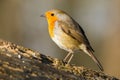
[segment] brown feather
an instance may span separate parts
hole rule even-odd
[[[92,48],[83,30],[78,23],[74,22],[75,24],[72,24],[68,26],[68,24],[64,22],[61,21],[59,21],[59,24],[61,28],[66,34],[70,35],[72,38],[76,39],[77,41],[79,41],[80,44],[82,43],[85,44],[87,48],[91,50],[94,52],[94,50]],[[75,25],[76,24],[76,25]],[[74,26],[74,27],[73,27]]]

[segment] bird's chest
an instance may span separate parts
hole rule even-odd
[[[56,24],[53,30],[54,37],[53,35],[52,40],[61,48],[68,51],[71,50],[73,50],[76,49],[74,50],[78,49],[78,43],[79,45],[78,41],[77,41],[67,34],[61,29],[60,25]]]

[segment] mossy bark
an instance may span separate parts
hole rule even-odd
[[[52,58],[48,56],[44,55],[40,53],[27,48],[25,48],[21,46],[19,46],[10,42],[5,41],[0,39],[0,80],[120,80],[112,76],[106,75],[104,72],[96,71],[83,67],[74,66],[70,64],[66,64],[66,63],[62,61],[57,59],[58,58]]]

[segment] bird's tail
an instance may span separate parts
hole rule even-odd
[[[101,71],[105,71],[104,70],[101,64],[94,54],[93,55],[93,50],[89,49],[85,50],[87,51],[83,51],[86,53],[91,57],[98,66],[99,67]]]

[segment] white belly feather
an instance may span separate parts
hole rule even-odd
[[[68,51],[72,51],[80,49],[79,48],[79,42],[78,41],[74,39],[63,31],[61,28],[62,27],[57,26],[57,22],[56,21],[56,26],[54,30],[54,37],[52,39],[60,48],[65,50]]]

